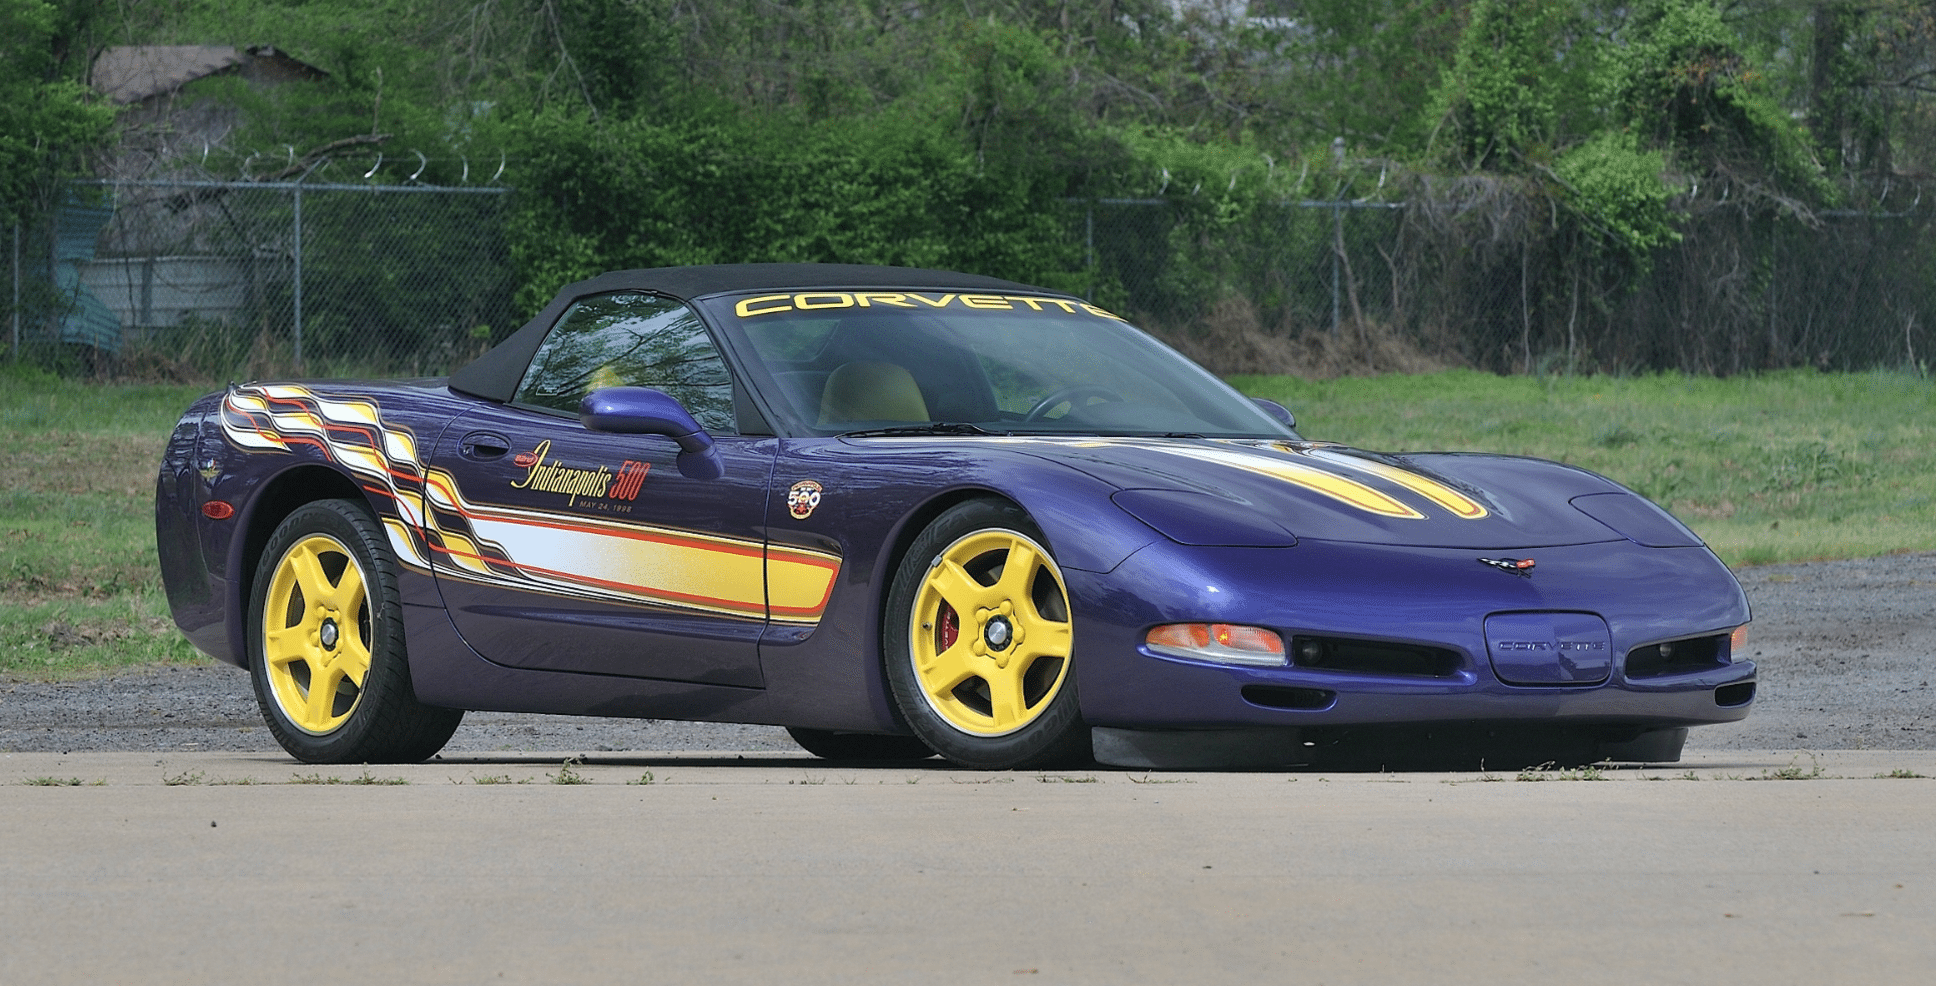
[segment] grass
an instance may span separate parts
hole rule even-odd
[[[164,386],[94,386],[10,366],[0,376],[0,506],[0,675],[50,679],[84,677],[117,667],[202,661],[168,620],[155,563],[152,498],[160,451],[177,416],[205,388]]]
[[[1498,377],[1468,370],[1425,375],[1309,381],[1285,377],[1234,377],[1231,382],[1250,395],[1272,398],[1293,409],[1305,437],[1391,452],[1434,450],[1484,451],[1552,458],[1597,471],[1662,503],[1702,536],[1726,562],[1734,566],[1936,550],[1936,385],[1909,373],[1828,374],[1797,371],[1719,379],[1664,375],[1637,377]]]
[[[1735,565],[1936,550],[1936,385],[1907,373],[1832,374],[1785,372],[1720,380],[1669,375],[1638,377],[1502,377],[1456,370],[1439,374],[1313,381],[1280,376],[1232,378],[1245,392],[1275,399],[1296,410],[1305,436],[1387,451],[1478,450],[1547,457],[1593,469],[1663,502]],[[0,572],[0,678],[59,680],[88,677],[131,666],[206,663],[169,623],[154,559],[152,496],[160,450],[179,413],[206,387],[89,384],[7,365],[0,368]]]

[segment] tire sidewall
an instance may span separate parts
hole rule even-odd
[[[1020,508],[1002,501],[978,498],[949,508],[917,536],[898,567],[889,593],[883,626],[882,653],[890,692],[903,719],[914,734],[946,759],[963,766],[987,769],[1005,769],[1054,765],[1083,759],[1089,751],[1089,733],[1081,718],[1077,687],[1079,666],[1072,648],[1064,679],[1048,706],[1022,728],[996,737],[966,733],[945,720],[928,704],[915,672],[910,641],[914,604],[926,575],[936,558],[963,536],[993,528],[1019,534],[1040,545],[1052,560],[1054,552],[1039,529]]]
[[[345,500],[321,500],[300,507],[281,522],[265,546],[251,588],[246,634],[253,687],[267,726],[287,752],[307,763],[348,763],[369,761],[374,729],[382,713],[382,698],[395,693],[396,678],[410,694],[396,579],[380,529],[361,507]],[[275,696],[269,678],[263,638],[266,603],[271,583],[289,548],[315,533],[328,535],[345,546],[363,575],[369,617],[371,665],[360,690],[358,701],[345,722],[327,734],[315,735],[291,723]]]

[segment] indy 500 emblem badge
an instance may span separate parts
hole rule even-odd
[[[807,519],[820,504],[822,496],[822,486],[813,480],[804,480],[793,485],[787,494],[787,505],[790,515],[797,520]]]

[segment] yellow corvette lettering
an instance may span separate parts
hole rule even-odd
[[[765,295],[738,300],[734,306],[735,314],[743,318],[797,311],[877,307],[947,309],[952,307],[973,310],[1018,310],[1023,306],[1034,312],[1076,314],[1083,313],[1118,321],[1126,321],[1121,317],[1094,305],[1077,300],[1037,296],[947,293],[935,296],[912,292],[839,292],[829,291]]]
[[[793,310],[791,304],[783,304],[776,307],[755,308],[754,306],[767,304],[775,301],[784,302],[788,301],[789,295],[768,295],[739,301],[735,307],[735,312],[738,316],[744,318]]]
[[[804,293],[793,296],[793,305],[800,310],[810,310],[854,307],[854,297],[847,293],[826,293],[808,294]],[[827,301],[815,301],[811,299],[832,299]]]

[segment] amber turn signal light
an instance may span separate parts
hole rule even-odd
[[[1156,653],[1223,663],[1262,666],[1281,666],[1288,663],[1282,637],[1274,631],[1252,626],[1216,623],[1161,624],[1146,633],[1146,645]]]

